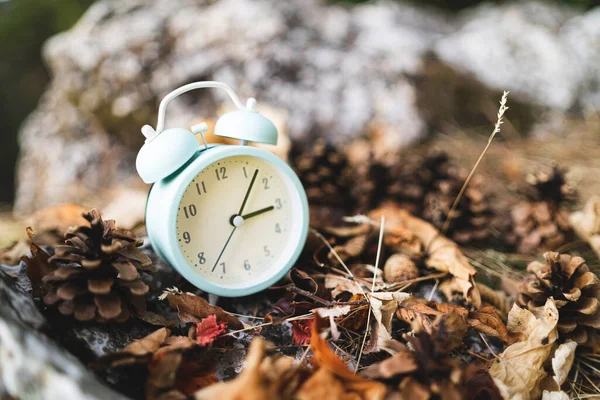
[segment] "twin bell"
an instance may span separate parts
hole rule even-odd
[[[142,132],[146,138],[145,143],[140,150],[137,156],[136,163],[137,172],[145,183],[152,184],[169,176],[185,165],[200,149],[200,143],[194,134],[202,135],[207,129],[206,123],[194,125],[190,131],[182,128],[172,128],[164,130],[164,112],[167,105],[162,103],[159,112],[159,119],[156,130],[148,124],[143,127]],[[237,139],[241,140],[241,145],[245,145],[249,142],[277,145],[277,130],[273,122],[256,111],[256,99],[249,98],[245,107],[226,113],[217,120],[214,130],[215,136]]]

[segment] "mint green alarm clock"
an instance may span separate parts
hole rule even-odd
[[[200,289],[215,295],[232,297],[248,295],[263,290],[281,279],[297,260],[306,240],[309,221],[307,198],[301,183],[291,168],[281,159],[265,149],[247,146],[249,142],[277,144],[277,129],[271,121],[256,111],[256,101],[250,97],[245,107],[230,87],[222,83],[208,81],[188,84],[169,93],[160,103],[156,130],[147,125],[141,129],[147,140],[137,156],[136,168],[144,182],[153,184],[148,197],[146,209],[146,227],[151,244],[159,256],[171,265],[186,279]],[[228,113],[218,119],[213,133],[218,136],[239,139],[240,145],[208,145],[203,134],[208,128],[205,123],[193,126],[191,131],[179,128],[164,129],[166,108],[169,102],[183,93],[200,88],[217,88],[225,90],[239,109]],[[200,134],[204,142],[203,146],[194,134]]]

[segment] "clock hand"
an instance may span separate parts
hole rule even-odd
[[[237,228],[235,225],[229,236],[226,242],[217,259],[211,271],[212,272],[214,272],[215,268],[217,267],[218,263],[229,243],[233,235]]]
[[[264,208],[247,214],[242,216],[241,217],[245,220],[259,215],[272,210],[274,209],[274,206],[269,206]]]
[[[259,171],[260,170],[256,169],[253,175],[250,183],[246,193],[239,211],[237,215],[241,216],[244,208],[248,199],[250,193],[256,179],[257,175]]]

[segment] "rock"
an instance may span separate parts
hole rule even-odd
[[[325,5],[315,0],[296,2],[233,0],[188,2],[183,0],[121,1],[101,0],[91,7],[73,29],[49,39],[43,52],[53,79],[38,108],[25,123],[20,134],[22,152],[19,164],[16,210],[23,212],[51,203],[82,200],[101,189],[126,180],[130,186],[142,185],[135,175],[133,160],[143,141],[139,128],[146,123],[155,123],[158,102],[167,93],[178,86],[193,81],[211,79],[224,81],[236,89],[242,97],[255,96],[260,104],[283,109],[288,112],[287,131],[292,139],[309,141],[320,135],[340,143],[364,134],[374,125],[385,131],[385,144],[395,148],[422,138],[426,129],[416,106],[416,91],[407,76],[419,72],[422,56],[440,36],[451,30],[444,16],[393,2],[363,5],[353,8]],[[229,102],[220,91],[197,91],[173,102],[168,109],[167,126],[188,126],[200,117],[212,117],[220,104]]]
[[[306,145],[319,136],[341,144],[362,136],[372,136],[380,148],[390,151],[424,138],[430,131],[493,125],[501,90],[511,90],[510,110],[505,128],[526,133],[544,111],[595,110],[600,102],[599,9],[580,15],[569,9],[543,3],[519,2],[481,6],[454,16],[395,1],[372,2],[351,7],[322,1],[230,0],[189,2],[184,0],[99,0],[89,9],[75,27],[48,40],[43,51],[53,79],[35,112],[28,118],[20,133],[21,151],[15,209],[23,213],[55,202],[80,202],[117,183],[131,188],[144,187],[135,173],[134,158],[144,139],[139,130],[144,123],[155,124],[158,101],[173,88],[196,80],[222,80],[236,89],[242,98],[254,95],[265,110],[280,109],[287,114],[286,131],[291,139]],[[185,127],[215,114],[230,102],[219,90],[191,92],[169,105],[167,125]]]
[[[584,15],[577,16],[574,10],[547,3],[526,1],[494,5],[487,4],[464,12],[459,18],[460,29],[436,42],[433,52],[444,62],[461,71],[472,74],[480,81],[489,87],[498,90],[511,90],[511,98],[558,110],[587,109],[597,108],[600,89],[596,83],[600,78],[599,56],[600,42],[600,9],[593,10]]]
[[[93,399],[124,399],[126,398],[101,384],[79,361],[37,330],[45,324],[45,319],[38,311],[31,297],[18,286],[14,279],[0,268],[0,343],[0,395],[13,398],[42,399],[70,399],[74,400]]]

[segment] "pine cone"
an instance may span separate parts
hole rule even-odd
[[[559,312],[558,330],[560,335],[574,340],[581,345],[598,342],[598,338],[600,326],[600,303],[598,299],[600,295],[600,282],[596,274],[590,271],[583,258],[552,252],[544,253],[545,263],[535,261],[529,264],[527,269],[530,273],[521,285],[517,301],[520,306],[530,308],[543,306],[549,297],[553,297]]]
[[[383,197],[392,200],[411,212],[416,215],[422,215],[426,195],[431,192],[435,191],[436,183],[442,180],[448,179],[450,173],[449,158],[447,154],[442,152],[429,154],[425,156],[408,154],[404,154],[399,156],[398,160],[394,161],[389,168],[386,185],[387,186]]]
[[[478,177],[474,177],[463,194],[454,212],[446,234],[457,242],[462,243],[481,241],[486,239],[491,235],[490,226],[494,215],[481,187],[481,181]],[[457,197],[468,175],[466,171],[456,171],[452,170],[447,178],[436,182],[433,190],[425,196],[423,218],[431,222],[439,229],[443,227],[448,217],[453,204]]]
[[[576,194],[572,187],[566,182],[564,170],[555,167],[550,174],[539,173],[528,178],[529,186],[525,191],[527,200],[519,203],[511,212],[512,230],[507,236],[507,242],[516,247],[519,252],[531,254],[540,251],[555,250],[569,240],[572,235],[569,223],[569,213],[564,207],[575,200]]]
[[[395,382],[394,378],[401,380],[394,390],[399,399],[451,399],[476,398],[501,399],[500,393],[487,372],[478,369],[474,364],[465,368],[457,358],[450,357],[446,352],[440,350],[436,339],[425,332],[417,330],[414,336],[404,335],[404,339],[410,344],[411,350],[406,346],[396,341],[388,342],[395,352],[393,356],[381,362],[372,365],[364,370],[364,375],[371,378],[385,379],[389,383]]]
[[[144,295],[150,288],[141,280],[138,270],[151,266],[151,260],[138,248],[142,243],[133,233],[125,229],[116,228],[114,220],[103,221],[98,211],[94,209],[82,215],[91,225],[80,226],[65,235],[65,245],[57,246],[54,254],[48,261],[58,268],[43,277],[45,293],[44,303],[50,305],[58,304],[58,310],[65,315],[72,315],[79,320],[115,321],[120,322],[127,320],[132,312],[142,313],[145,309]]]
[[[315,142],[310,151],[305,152],[294,157],[292,163],[293,167],[300,179],[306,191],[310,205],[323,205],[331,207],[337,207],[348,209],[352,208],[353,204],[351,195],[352,177],[352,173],[347,158],[344,153],[331,144],[320,139]]]

